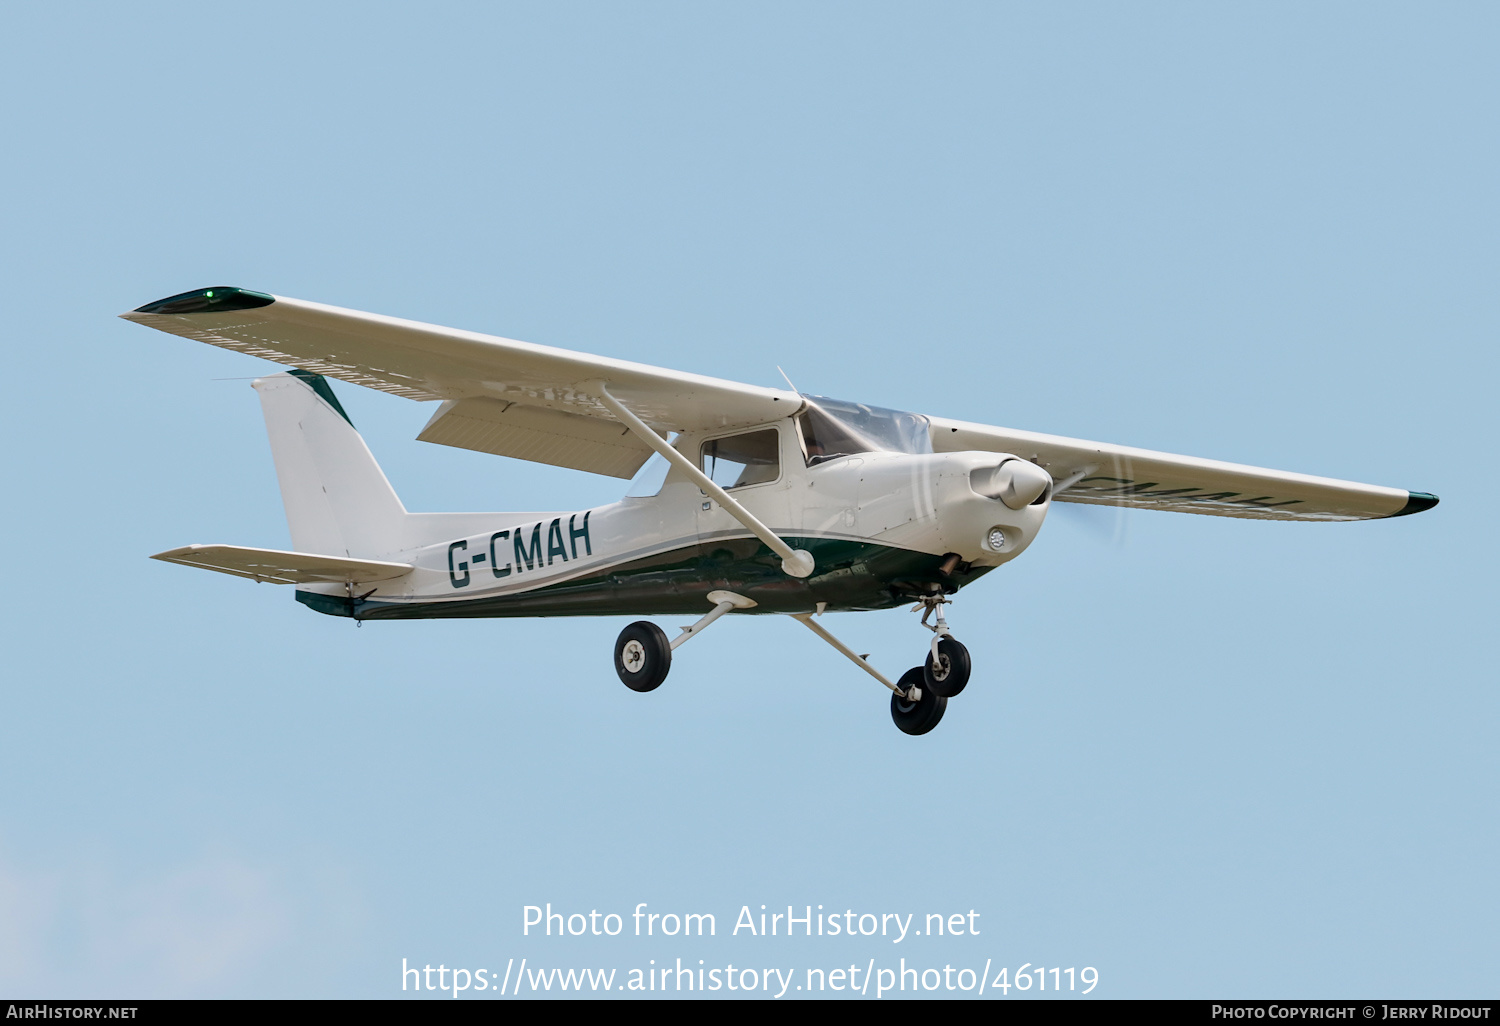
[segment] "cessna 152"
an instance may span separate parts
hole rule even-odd
[[[208,544],[174,549],[152,557],[262,581],[294,584],[297,600],[320,612],[359,620],[444,617],[703,614],[673,640],[649,620],[629,624],[615,642],[615,668],[625,686],[644,693],[662,684],[676,649],[728,612],[789,614],[892,691],[892,719],[908,735],[929,732],[970,679],[970,656],[948,627],[943,608],[961,588],[1026,551],[1056,501],[1278,520],[1335,521],[1402,516],[1434,507],[1433,495],[943,419],[723,380],[229,287],[215,287],[173,296],[122,315],[126,320],[294,367],[257,381],[295,552]],[[440,405],[418,437],[422,440],[629,479],[656,453],[668,471],[657,491],[588,510],[508,513],[408,513],[326,382],[326,376]],[[893,681],[827,631],[816,618],[828,610],[877,610],[910,603],[933,634],[922,662]]]

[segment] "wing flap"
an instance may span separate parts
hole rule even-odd
[[[990,451],[1010,453],[1032,461],[1052,473],[1058,501],[1163,510],[1244,518],[1304,521],[1349,521],[1405,515],[1435,506],[1438,499],[1430,494],[1037,433],[931,418],[934,451]]]
[[[195,544],[155,554],[150,558],[219,572],[263,582],[288,584],[337,583],[370,583],[398,578],[410,572],[415,567],[410,564],[226,545],[201,545]]]
[[[419,440],[553,465],[630,480],[653,452],[619,422],[482,397],[445,402],[419,434]]]

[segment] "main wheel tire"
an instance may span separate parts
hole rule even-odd
[[[941,719],[946,709],[947,699],[924,687],[924,667],[914,667],[906,672],[897,683],[904,692],[914,687],[922,691],[922,697],[915,701],[911,701],[893,692],[891,703],[891,715],[898,729],[910,735],[922,735],[932,730]]]
[[[963,691],[969,680],[971,669],[970,657],[965,646],[951,637],[945,636],[938,640],[936,666],[930,654],[923,667],[924,687],[945,698],[955,697]]]
[[[617,640],[614,652],[615,668],[622,682],[629,688],[638,692],[651,692],[664,681],[670,668],[672,651],[665,633],[654,622],[638,621],[623,629]]]

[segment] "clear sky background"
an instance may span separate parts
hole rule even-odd
[[[0,278],[6,361],[3,527],[9,544],[0,721],[0,992],[15,996],[399,996],[401,961],[504,970],[506,962],[627,968],[671,961],[834,968],[841,964],[1097,966],[1105,997],[1494,996],[1499,942],[1495,515],[1498,15],[1490,4],[856,4],[12,5],[0,30]],[[884,691],[790,620],[730,617],[680,652],[666,685],[645,697],[620,686],[610,661],[621,618],[354,624],[310,613],[285,590],[147,560],[147,554],[191,542],[289,545],[258,403],[247,382],[269,365],[114,319],[144,302],[211,284],[235,285],[771,386],[781,364],[802,390],[911,410],[1434,492],[1443,504],[1418,518],[1307,526],[1155,513],[1054,514],[1025,556],[961,594],[949,617],[976,660],[975,680],[933,734],[911,739],[893,728]],[[578,508],[618,498],[623,482],[414,442],[431,409],[393,396],[334,385],[411,510]],[[883,913],[979,911],[980,937],[888,941],[725,937],[742,904]],[[713,911],[721,936],[700,942],[521,938],[521,906],[548,902],[565,911]],[[832,617],[831,628],[892,673],[916,663],[928,637],[905,610]]]

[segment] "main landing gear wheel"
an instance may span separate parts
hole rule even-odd
[[[966,648],[949,635],[938,639],[936,661],[930,655],[922,668],[924,682],[922,687],[944,698],[954,697],[963,691],[969,680],[971,669],[971,661]]]
[[[947,699],[924,687],[924,667],[914,667],[906,672],[898,682],[898,686],[907,693],[913,688],[921,690],[921,698],[914,701],[892,692],[891,713],[896,726],[902,731],[910,735],[922,735],[932,730],[941,719],[946,709]]]
[[[622,682],[629,688],[638,692],[651,692],[664,681],[670,668],[672,651],[665,633],[654,623],[640,620],[625,627],[617,639],[614,656],[615,668]]]

